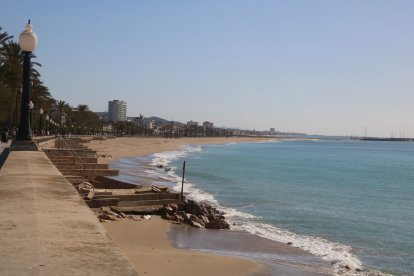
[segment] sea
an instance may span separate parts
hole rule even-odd
[[[293,139],[289,140],[271,140],[254,143],[241,143],[218,145],[187,145],[176,151],[157,153],[148,157],[122,158],[111,166],[120,169],[120,178],[130,182],[166,185],[177,191],[181,191],[183,162],[186,161],[184,191],[187,198],[216,205],[223,213],[231,225],[231,230],[249,236],[286,244],[309,253],[314,257],[301,258],[301,262],[315,263],[315,257],[330,265],[338,274],[344,266],[352,269],[349,275],[414,275],[414,142],[365,141],[346,139]],[[272,255],[271,249],[261,252],[223,246],[219,249],[182,240],[176,241],[179,246],[207,251],[250,258],[266,263],[282,256]]]

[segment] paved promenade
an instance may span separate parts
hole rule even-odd
[[[74,188],[49,161],[43,152],[29,151],[12,151],[0,171],[0,275],[138,275],[124,255],[111,239],[104,228],[93,213],[85,204]]]

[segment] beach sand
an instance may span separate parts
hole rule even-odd
[[[153,216],[150,220],[135,221],[126,219],[114,222],[103,223],[110,235],[129,259],[140,275],[228,275],[269,275],[270,271],[266,271],[265,267],[255,262],[229,257],[215,255],[176,248],[168,238],[167,233],[171,224],[157,216]]]
[[[233,143],[250,142],[265,141],[269,138],[251,137],[211,137],[189,138],[186,137],[178,139],[167,139],[155,137],[122,137],[118,138],[103,140],[93,140],[87,144],[89,148],[96,150],[99,155],[111,156],[109,158],[105,157],[99,157],[98,162],[101,163],[111,163],[122,157],[129,157],[146,156],[160,152],[177,150],[181,145],[198,144],[196,145],[205,144],[222,144]]]
[[[153,216],[150,220],[135,221],[126,219],[104,224],[110,235],[129,259],[141,275],[264,275],[326,275],[326,270],[321,274],[304,268],[274,265],[270,266],[257,262],[239,258],[217,255],[177,248],[169,237],[168,232],[173,228],[175,232],[184,231],[185,226],[173,225],[157,216]],[[122,157],[128,157],[147,156],[159,152],[177,150],[181,145],[196,144],[220,144],[263,141],[268,138],[233,137],[209,138],[191,138],[171,139],[140,137],[124,137],[104,140],[94,140],[87,144],[89,148],[95,149],[100,156],[105,155],[111,158],[99,157],[98,163],[111,163]],[[288,249],[286,245],[278,244],[273,248],[282,254],[286,254]]]

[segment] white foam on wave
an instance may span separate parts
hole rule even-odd
[[[260,222],[260,218],[248,213],[239,211],[237,209],[220,206],[218,202],[213,195],[200,189],[196,184],[185,181],[184,192],[187,198],[200,202],[204,202],[216,206],[222,211],[234,230],[244,231],[267,239],[283,243],[292,243],[292,246],[297,247],[312,254],[320,257],[324,260],[331,262],[338,273],[343,267],[347,266],[352,269],[345,273],[341,271],[341,275],[364,275],[364,273],[354,271],[358,268],[361,269],[362,265],[359,259],[351,253],[352,247],[338,243],[332,242],[322,238],[303,235],[299,235],[290,231],[282,229],[272,225]],[[185,156],[191,153],[201,152],[202,146],[184,146],[181,151],[173,151],[154,154],[152,165],[156,166],[160,165],[167,166],[174,160]],[[173,189],[179,193],[181,190],[181,177],[175,174],[173,167],[169,172],[161,171],[165,178],[175,183]]]
[[[153,159],[151,165],[158,166],[158,165],[167,166],[171,161],[185,156],[191,153],[198,152],[202,150],[202,146],[195,146],[187,145],[185,146],[181,146],[181,150],[173,151],[169,151],[158,153],[153,154]]]

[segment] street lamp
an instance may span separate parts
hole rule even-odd
[[[29,106],[28,104],[29,108],[29,123],[31,127],[32,124],[32,111],[34,107],[34,103],[31,101],[29,101]]]
[[[32,141],[32,133],[30,119],[30,108],[29,104],[30,98],[30,84],[31,54],[35,48],[37,43],[37,38],[36,34],[32,31],[32,27],[29,20],[26,26],[24,31],[20,34],[19,40],[19,44],[22,51],[24,55],[23,64],[23,88],[21,110],[21,114],[20,123],[18,131],[16,140],[21,141]]]
[[[39,111],[40,116],[39,129],[39,133],[40,131],[39,135],[42,135],[42,128],[43,114],[44,112],[42,108],[40,108]]]
[[[46,135],[48,135],[49,129],[49,117],[47,114],[45,118],[46,124]]]

